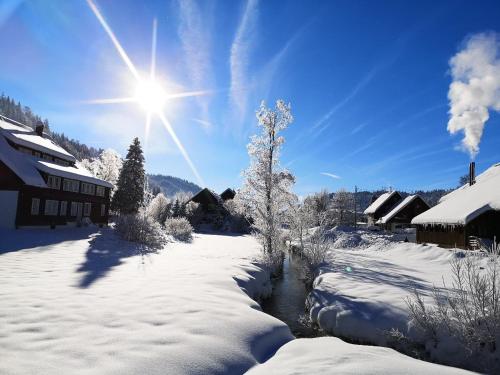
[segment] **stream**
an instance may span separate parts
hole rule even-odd
[[[315,326],[311,325],[305,310],[305,301],[311,289],[308,282],[309,278],[307,263],[298,255],[290,251],[285,255],[282,276],[273,280],[273,291],[272,296],[260,303],[264,312],[277,318],[286,323],[294,335],[299,338],[323,336],[325,334]]]

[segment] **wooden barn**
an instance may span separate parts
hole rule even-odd
[[[204,188],[190,199],[190,201],[194,202],[199,204],[203,211],[207,213],[214,212],[221,208],[223,203],[222,198],[218,194],[207,188]]]
[[[469,183],[442,197],[438,205],[415,217],[411,222],[417,226],[417,243],[434,243],[444,247],[456,247],[466,249],[475,248],[476,238],[480,238],[488,240],[500,240],[500,162],[494,165],[475,178],[474,174],[475,166],[471,162]]]
[[[402,199],[401,195],[396,191],[391,191],[382,194],[378,198],[374,199],[370,206],[365,209],[364,213],[368,218],[368,226],[374,226],[378,220],[389,212],[395,205],[399,203]]]
[[[43,124],[38,124],[35,131],[29,127],[4,117],[0,115],[0,205],[2,212],[0,219],[0,226],[12,228],[22,226],[53,226],[79,222],[86,217],[96,224],[107,224],[111,184],[94,177],[85,169],[77,165],[75,157],[54,143],[44,131]]]
[[[385,228],[385,229],[394,231],[395,229],[411,227],[411,222],[414,217],[428,210],[431,207],[418,195],[411,195],[408,196],[400,202],[385,215],[377,220],[376,224]]]

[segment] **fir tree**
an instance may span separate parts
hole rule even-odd
[[[111,206],[113,210],[117,211],[122,214],[138,213],[139,208],[143,205],[145,182],[144,157],[138,138],[135,138],[130,146],[125,160],[122,167],[118,180],[115,194],[114,194]]]

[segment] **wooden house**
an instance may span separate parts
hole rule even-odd
[[[54,226],[80,222],[83,218],[87,218],[94,223],[107,224],[108,218],[111,184],[92,176],[89,171],[77,165],[75,157],[53,142],[44,131],[43,125],[39,122],[35,131],[31,128],[0,115],[0,206],[2,210],[0,217],[0,227],[37,226]]]
[[[394,231],[396,229],[409,227],[413,218],[418,215],[428,210],[431,207],[418,195],[409,195],[393,207],[388,213],[377,220],[376,224],[385,228],[385,229]]]
[[[415,217],[411,222],[417,226],[417,243],[434,243],[444,247],[454,247],[469,249],[474,247],[475,238],[480,238],[500,241],[500,162],[494,165],[475,178],[475,165],[471,163],[468,183],[441,198],[439,204],[425,212]]]
[[[194,202],[199,204],[202,210],[207,213],[215,212],[222,207],[223,201],[221,197],[218,194],[207,188],[204,188],[190,199],[190,201]]]
[[[368,218],[368,226],[374,226],[378,220],[389,212],[395,205],[399,203],[402,199],[401,195],[396,191],[391,191],[382,194],[371,203],[370,206],[365,209],[364,213]]]

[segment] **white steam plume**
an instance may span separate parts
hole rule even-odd
[[[450,108],[449,112],[450,116],[447,128],[449,132],[453,134],[463,130],[464,136],[462,143],[462,148],[468,152],[473,159],[479,151],[479,147],[485,124],[489,117],[489,110],[500,111],[500,39],[498,34],[492,33],[480,33],[468,38],[464,48],[451,58],[450,64],[453,81],[450,86],[448,96]]]

